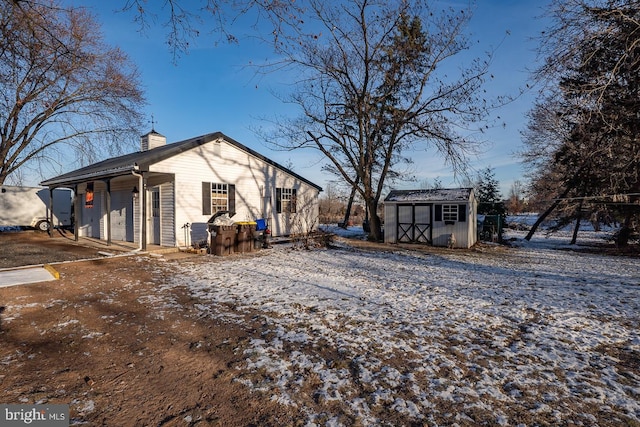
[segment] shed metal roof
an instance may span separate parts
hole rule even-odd
[[[43,181],[40,185],[52,187],[68,186],[92,180],[110,178],[130,174],[136,163],[141,171],[148,170],[149,166],[207,143],[221,139],[230,144],[314,187],[322,192],[322,188],[287,168],[268,158],[220,132],[216,132],[168,144],[145,151],[136,152],[108,159]]]
[[[455,188],[453,189],[428,189],[406,190],[392,190],[385,199],[385,202],[424,202],[447,201],[469,201],[473,190],[472,188]]]

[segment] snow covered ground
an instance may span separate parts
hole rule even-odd
[[[477,250],[406,251],[398,248],[382,251],[364,251],[351,248],[299,250],[281,244],[256,256],[226,258],[214,267],[209,263],[182,264],[171,286],[184,286],[201,301],[201,316],[221,317],[230,322],[244,322],[244,312],[263,322],[267,331],[244,350],[244,363],[239,367],[238,380],[306,413],[308,425],[490,425],[513,426],[556,425],[612,426],[640,424],[640,259],[620,256],[614,257],[568,250],[569,235],[537,236],[530,242],[522,241],[522,232],[509,232],[516,240],[511,248],[488,244]],[[221,303],[235,308],[235,312],[219,309]],[[349,231],[357,236],[361,231],[354,228]]]

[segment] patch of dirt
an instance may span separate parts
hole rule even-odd
[[[0,268],[10,268],[31,265],[35,265],[84,259],[99,257],[100,248],[92,248],[75,242],[72,232],[60,230],[52,230],[51,237],[46,233],[36,231],[0,232]]]
[[[640,257],[640,245],[636,244],[630,244],[626,246],[619,247],[612,243],[594,243],[587,245],[575,245],[575,247],[566,248],[562,250],[590,253],[599,255],[631,257],[634,258]]]
[[[166,288],[172,273],[172,261],[146,255],[136,255],[56,264],[61,280],[0,288],[0,306],[5,306],[0,327],[0,403],[33,403],[70,404],[71,423],[95,426],[266,426],[297,425],[304,417],[293,408],[272,402],[269,395],[253,392],[236,380],[240,372],[235,368],[243,359],[243,343],[260,336],[262,327],[249,313],[242,326],[200,318],[193,306],[199,303],[179,288]],[[0,241],[5,265],[27,259],[29,264],[58,261],[94,255],[95,249],[46,240],[36,236],[1,236]],[[18,254],[7,249],[7,242],[26,252]]]

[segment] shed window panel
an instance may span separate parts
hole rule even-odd
[[[445,221],[457,221],[458,219],[458,205],[442,205],[442,220]]]

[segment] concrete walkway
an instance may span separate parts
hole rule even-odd
[[[24,284],[48,281],[59,279],[59,274],[49,265],[34,266],[23,268],[10,269],[0,270],[0,288]]]

